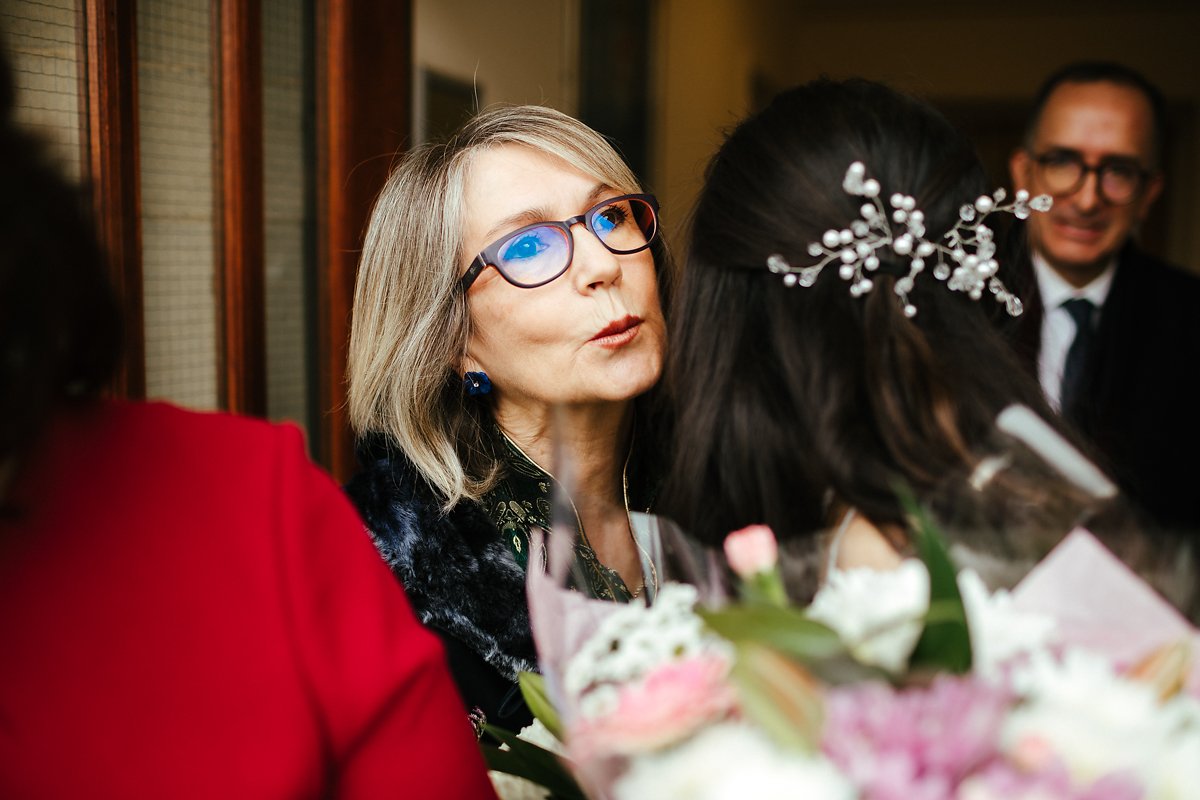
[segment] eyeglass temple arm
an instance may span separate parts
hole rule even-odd
[[[478,276],[487,266],[481,255],[474,260],[469,267],[460,280],[460,284],[464,292],[470,287]]]

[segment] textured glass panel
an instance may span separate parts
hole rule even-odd
[[[311,374],[309,297],[313,246],[310,234],[315,225],[311,186],[313,163],[311,151],[311,84],[307,79],[311,66],[308,30],[311,21],[310,4],[293,0],[268,0],[263,3],[263,61],[265,269],[268,413],[272,419],[288,419],[305,426],[309,423]]]
[[[36,131],[49,145],[65,173],[77,181],[81,172],[80,130],[81,74],[78,58],[77,26],[80,20],[78,0],[4,0],[0,5],[0,26],[13,68],[16,91],[17,119]]]
[[[217,304],[215,294],[214,179],[212,14],[208,0],[153,0],[137,4],[138,75],[147,395],[194,407],[215,408],[218,402]]]

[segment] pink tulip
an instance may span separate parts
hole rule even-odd
[[[774,569],[778,556],[776,539],[771,529],[765,525],[752,525],[728,534],[725,540],[724,547],[727,560],[736,574],[744,580],[748,580],[754,576]]]

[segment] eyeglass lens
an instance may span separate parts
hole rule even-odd
[[[610,251],[620,254],[636,252],[644,248],[654,236],[656,225],[656,218],[652,207],[645,200],[634,198],[626,198],[618,201],[595,208],[588,214],[588,223],[591,230]]]
[[[1108,201],[1120,204],[1132,201],[1140,189],[1143,173],[1139,165],[1122,160],[1106,161],[1094,167],[1085,164],[1081,156],[1076,153],[1052,151],[1038,159],[1042,169],[1043,178],[1050,193],[1061,195],[1073,193],[1082,186],[1089,172],[1097,172],[1099,193]]]
[[[566,264],[571,249],[566,233],[560,228],[547,225],[523,230],[500,245],[495,266],[511,281],[519,285],[536,285],[555,275]]]
[[[564,224],[546,224],[526,227],[498,244],[494,265],[509,281],[520,286],[536,286],[554,279],[568,268],[572,252],[569,232]],[[585,222],[596,237],[613,253],[628,254],[644,249],[655,235],[657,222],[653,207],[644,200],[636,198],[620,198],[595,207],[585,215]]]

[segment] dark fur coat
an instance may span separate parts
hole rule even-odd
[[[345,488],[364,519],[381,555],[403,586],[420,620],[442,637],[453,674],[468,706],[481,708],[493,721],[505,718],[498,706],[512,702],[517,672],[537,669],[525,591],[525,574],[480,504],[465,500],[445,514],[435,493],[400,452],[369,444],[358,453],[362,469]]]

